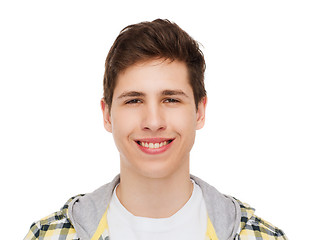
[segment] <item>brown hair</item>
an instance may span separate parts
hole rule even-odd
[[[104,100],[107,105],[111,109],[113,94],[116,84],[118,74],[134,64],[142,61],[146,61],[155,58],[161,58],[173,60],[178,60],[186,63],[188,70],[190,84],[193,91],[196,107],[197,109],[199,103],[206,94],[204,83],[205,60],[203,54],[199,48],[199,44],[193,39],[183,30],[176,24],[171,22],[168,20],[157,19],[151,22],[143,22],[127,26],[122,30],[112,46],[107,56],[105,64],[104,85]]]

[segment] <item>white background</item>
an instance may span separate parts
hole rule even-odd
[[[291,239],[309,239],[310,191],[311,130],[310,123],[311,39],[310,32],[311,18],[309,1],[266,0],[206,1],[122,1],[38,0],[16,1],[12,0],[0,2],[0,129],[1,239],[22,239],[33,221],[37,220],[57,210],[73,195],[92,191],[113,178],[119,172],[119,158],[111,135],[104,130],[100,106],[105,58],[110,47],[121,29],[130,24],[157,18],[167,18],[175,22],[202,44],[207,63],[206,84],[209,99],[207,109],[207,120],[205,129],[198,131],[191,158],[191,172],[213,185],[222,192],[234,196],[256,208],[257,214],[283,229]]]

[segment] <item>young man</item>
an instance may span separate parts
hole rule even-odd
[[[254,209],[234,198],[221,194],[214,188],[198,178],[189,174],[189,154],[194,142],[196,130],[203,127],[205,119],[205,109],[207,101],[204,82],[205,61],[197,42],[175,24],[168,21],[159,19],[152,22],[145,22],[129,26],[122,30],[112,47],[106,59],[104,82],[104,97],[101,102],[104,118],[104,125],[107,131],[112,133],[120,155],[120,174],[110,183],[89,194],[76,196],[69,200],[61,210],[34,224],[25,239],[75,239],[88,240],[109,239],[113,240],[128,239],[196,239],[226,240],[267,239],[287,239],[282,231],[254,215]]]

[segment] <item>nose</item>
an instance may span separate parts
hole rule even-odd
[[[153,132],[164,130],[166,129],[166,124],[165,117],[163,109],[159,105],[155,104],[147,104],[143,110],[143,118],[141,123],[142,125],[142,129],[146,131],[155,131]]]

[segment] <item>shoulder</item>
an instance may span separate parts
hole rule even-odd
[[[284,233],[284,232],[267,221],[266,221],[259,217],[254,214],[254,209],[249,206],[248,204],[240,202],[241,201],[237,200],[240,206],[241,210],[241,218],[239,238],[237,239],[244,240],[250,239],[267,240],[287,240],[287,238]]]
[[[57,239],[72,240],[77,239],[76,232],[68,216],[68,207],[70,202],[77,197],[82,195],[78,195],[69,199],[63,207],[59,211],[55,212],[40,220],[32,224],[28,233],[24,239],[25,240],[46,239],[44,238],[53,239]]]

